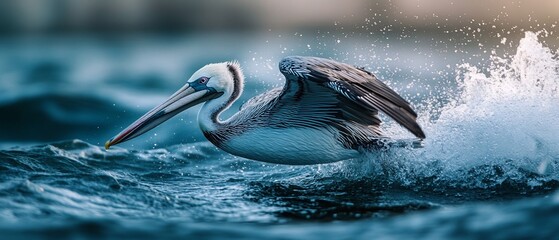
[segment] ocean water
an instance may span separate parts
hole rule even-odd
[[[223,56],[219,41],[211,42],[201,38],[184,43],[175,38],[102,43],[85,39],[53,39],[40,46],[33,42],[5,40],[0,45],[0,75],[2,91],[0,98],[0,238],[111,238],[264,239],[385,239],[420,238],[515,239],[558,238],[559,228],[559,55],[540,40],[547,32],[528,32],[506,53],[500,54],[490,48],[486,58],[463,58],[470,52],[438,58],[446,52],[429,52],[429,58],[408,57],[407,41],[373,52],[356,54],[355,45],[365,46],[366,41],[348,42],[328,51],[295,41],[271,53],[263,50],[278,43],[265,41],[245,42],[230,56]],[[243,100],[273,86],[283,84],[275,65],[282,56],[296,54],[330,56],[338,60],[366,66],[411,100],[428,137],[421,149],[390,149],[343,162],[311,166],[290,166],[261,163],[228,155],[204,140],[195,121],[196,109],[189,110],[152,132],[108,151],[102,149],[102,143],[184,83],[190,73],[207,62],[239,58],[249,79]],[[385,133],[397,138],[410,138],[410,134],[386,118]],[[216,50],[209,53],[196,47],[203,42]]]

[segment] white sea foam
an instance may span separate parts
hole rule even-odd
[[[531,180],[525,178],[527,172],[548,180],[559,180],[559,55],[538,41],[538,35],[543,33],[526,32],[514,55],[501,57],[493,56],[486,70],[469,64],[460,65],[457,70],[458,91],[443,107],[426,109],[419,112],[419,120],[427,135],[422,149],[395,150],[380,157],[373,157],[378,165],[374,174],[378,174],[379,165],[382,173],[389,172],[395,179],[412,184],[414,179],[428,177],[455,182],[461,182],[474,186],[484,187],[483,181],[489,184],[497,184],[507,179]],[[399,135],[405,133],[394,124],[386,124],[386,132]],[[483,175],[482,179],[476,179],[476,175]],[[487,177],[494,178],[488,182]]]

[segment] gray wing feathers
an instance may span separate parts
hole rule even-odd
[[[239,110],[241,111],[247,109],[251,108],[256,107],[266,106],[266,104],[262,104],[269,102],[273,100],[281,93],[282,89],[283,88],[279,87],[266,92],[260,94],[248,100],[240,106]]]
[[[417,115],[411,107],[409,103],[386,85],[380,81],[371,73],[365,70],[331,60],[313,57],[286,57],[279,64],[280,71],[286,78],[287,82],[284,91],[285,95],[294,95],[288,97],[297,97],[297,91],[304,91],[312,88],[308,85],[318,85],[334,91],[338,97],[339,105],[345,117],[356,122],[368,125],[379,125],[381,121],[377,116],[378,110],[384,112],[419,138],[425,138],[425,135],[421,128],[416,121]],[[298,88],[292,87],[296,83]]]

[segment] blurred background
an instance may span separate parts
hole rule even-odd
[[[282,85],[283,81],[277,69],[277,63],[282,57],[290,55],[315,55],[366,67],[415,103],[428,98],[444,98],[444,89],[455,84],[455,66],[465,62],[483,66],[492,55],[511,54],[525,31],[543,31],[539,39],[551,48],[556,50],[559,42],[555,34],[559,18],[559,1],[485,1],[403,0],[381,1],[359,0],[341,2],[332,0],[283,1],[217,0],[208,1],[150,0],[3,0],[0,4],[0,145],[5,147],[71,139],[81,139],[99,146],[145,112],[159,103],[185,83],[190,74],[207,63],[238,60],[244,68],[248,83],[244,96],[232,109],[237,109],[240,103],[263,90]],[[130,148],[141,148],[205,140],[200,132],[184,125],[196,125],[196,110],[189,110],[149,134],[123,145]]]
[[[162,1],[152,0],[123,0],[119,1],[103,0],[92,1],[84,0],[10,0],[1,2],[1,21],[0,30],[6,34],[48,34],[53,35],[67,33],[98,34],[163,33],[227,32],[236,31],[258,32],[271,30],[278,31],[309,31],[314,34],[318,28],[333,32],[343,27],[348,30],[358,31],[362,29],[379,30],[387,26],[396,30],[403,28],[410,28],[433,31],[439,28],[459,28],[474,22],[484,22],[483,26],[494,28],[506,23],[512,26],[528,28],[533,26],[532,22],[543,24],[553,24],[557,21],[559,5],[558,1],[485,1],[479,0],[467,1],[427,0],[407,1],[403,0],[381,1],[356,0],[342,3],[334,0],[309,0],[304,2],[293,0],[278,1],[266,0],[262,1],[238,0],[185,1],[175,0]],[[367,20],[373,21],[377,18],[384,20],[367,26]]]

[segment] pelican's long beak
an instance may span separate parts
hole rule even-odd
[[[223,93],[218,93],[212,88],[206,88],[197,90],[188,83],[180,89],[164,102],[151,110],[130,125],[114,137],[105,143],[105,149],[109,149],[112,146],[129,140],[141,135],[146,132],[152,129],[179,113],[189,108],[198,104],[217,97]]]

